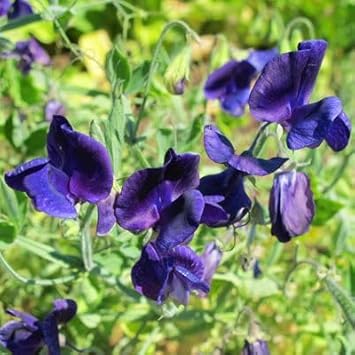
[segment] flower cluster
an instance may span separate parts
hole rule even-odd
[[[16,321],[10,321],[0,328],[0,344],[4,347],[11,351],[13,355],[34,355],[39,353],[43,347],[47,347],[49,354],[54,355],[60,355],[59,331],[58,327],[69,322],[76,315],[77,307],[75,301],[68,299],[55,299],[52,311],[47,314],[43,319],[39,319],[32,315],[9,308],[6,312],[10,315],[19,319]]]
[[[86,202],[98,206],[97,234],[102,235],[107,234],[115,223],[135,234],[151,230],[152,238],[143,248],[140,258],[132,268],[132,282],[138,292],[160,304],[169,297],[186,305],[193,290],[202,297],[209,292],[212,277],[221,260],[222,254],[214,242],[208,244],[200,256],[188,246],[201,223],[212,228],[229,226],[238,222],[251,210],[253,202],[244,189],[244,180],[249,177],[262,177],[283,169],[275,175],[269,201],[271,232],[281,242],[288,242],[294,237],[306,233],[314,217],[315,207],[309,179],[305,173],[289,170],[285,167],[288,158],[278,156],[263,160],[255,155],[253,143],[248,150],[238,154],[230,140],[213,124],[205,125],[203,139],[205,150],[209,158],[224,169],[216,174],[199,177],[200,155],[193,153],[178,153],[171,149],[167,151],[162,166],[136,171],[126,179],[119,193],[113,187],[113,171],[109,155],[105,147],[93,138],[74,130],[63,114],[64,107],[57,101],[51,101],[46,108],[46,116],[50,124],[47,140],[47,157],[34,159],[5,174],[5,181],[13,189],[25,192],[29,196],[37,210],[59,218],[77,218],[77,204]],[[253,51],[246,60],[228,62],[209,76],[205,86],[206,99],[219,99],[224,110],[236,116],[242,115],[248,102],[252,115],[259,121],[280,124],[287,132],[287,145],[289,149],[316,148],[324,141],[335,151],[343,150],[348,143],[351,129],[350,121],[344,112],[339,97],[329,97],[312,104],[309,100],[327,45],[322,39],[301,42],[296,51],[280,54],[275,50]],[[22,54],[22,71],[28,71],[35,56],[24,54],[27,50],[33,54],[35,46],[33,41],[31,45],[17,45],[17,52]],[[246,344],[246,353],[252,353],[250,344]],[[256,263],[256,277],[261,273]],[[251,82],[260,74],[253,87]],[[252,346],[264,347],[263,343]]]

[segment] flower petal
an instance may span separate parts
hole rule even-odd
[[[114,226],[116,222],[116,218],[114,212],[114,205],[116,198],[116,193],[113,189],[109,196],[105,199],[97,203],[98,215],[98,220],[96,230],[96,235],[101,236],[107,235],[111,231]]]
[[[342,111],[335,119],[331,124],[326,134],[325,138],[328,144],[335,152],[343,150],[348,144],[350,138],[351,128],[351,122],[345,113]]]
[[[283,158],[275,157],[267,160],[263,159],[256,158],[245,154],[240,156],[234,154],[228,162],[229,165],[239,171],[245,173],[249,175],[264,176],[274,172],[284,164],[289,158]]]
[[[312,221],[314,214],[314,206],[313,195],[310,186],[309,178],[303,173],[297,172],[287,172],[279,174],[275,177],[273,186],[270,195],[269,209],[272,223],[272,228],[271,233],[277,237],[282,242],[287,242],[293,237],[306,233]]]
[[[166,290],[169,273],[169,270],[166,259],[162,258],[153,243],[149,243],[143,248],[141,256],[137,263],[133,266],[131,275],[133,284],[136,290],[141,294],[160,303],[166,298]]]
[[[27,328],[32,331],[34,331],[38,330],[38,319],[32,315],[25,312],[20,311],[13,309],[6,309],[6,313],[7,313],[12,316],[20,319],[26,327]]]
[[[238,172],[233,168],[229,168],[218,174],[210,175],[206,176],[201,179],[199,189],[204,196],[224,196],[224,200],[219,203],[228,216],[228,220],[220,220],[212,224],[210,223],[206,224],[212,227],[224,226],[229,225],[238,221],[242,218],[251,207],[251,201],[245,192],[243,181],[243,173]]]
[[[205,205],[201,219],[200,223],[210,226],[219,225],[220,221],[224,221],[228,220],[228,215],[226,211],[224,209],[219,203],[223,201],[224,200],[224,196],[220,196],[216,195],[218,196],[204,196],[205,204]]]
[[[156,241],[157,246],[162,250],[168,250],[178,245],[186,243],[189,241],[198,227],[200,222],[204,207],[204,199],[201,193],[197,190],[192,190],[187,192],[165,209],[162,211],[158,226],[159,234]]]
[[[45,108],[45,119],[50,123],[54,115],[61,115],[61,116],[65,115],[66,110],[65,109],[64,105],[60,102],[56,100],[49,100],[46,105]]]
[[[272,49],[260,50],[255,50],[251,51],[247,59],[247,60],[250,64],[254,66],[257,71],[257,72],[261,72],[264,67],[268,62],[279,54],[279,52],[277,48],[270,48]]]
[[[29,15],[33,13],[32,7],[30,5],[26,0],[15,0],[15,1],[12,6],[9,13],[8,14],[8,18],[12,20],[20,17]]]
[[[315,82],[327,45],[326,41],[320,40],[313,40],[300,43],[297,51],[286,53],[276,57],[267,64],[253,87],[249,100],[250,109],[253,116],[260,121],[279,122],[283,122],[291,118],[292,110],[307,103]]]
[[[75,315],[77,311],[77,305],[75,301],[70,299],[55,299],[54,304],[52,312],[55,316],[57,323],[60,324],[66,323],[70,321]]]
[[[232,115],[237,117],[243,115],[245,108],[246,105],[248,101],[250,92],[250,88],[248,87],[246,88],[237,90],[226,95],[221,98],[221,106],[224,111]]]
[[[217,163],[225,163],[231,158],[234,153],[234,149],[232,143],[218,130],[216,126],[212,125],[206,125],[204,128],[204,146],[207,154],[211,160]]]
[[[2,2],[0,4],[0,16],[4,16],[7,15],[8,11],[11,6],[10,0],[2,0]]]
[[[109,155],[105,147],[93,138],[73,130],[68,121],[63,116],[53,116],[47,139],[47,148],[49,157],[52,164],[59,169],[64,171],[69,176],[69,190],[76,198],[87,202],[94,203],[106,198],[110,193],[113,183],[113,171]]]
[[[225,95],[227,86],[230,81],[233,74],[238,65],[238,62],[234,60],[231,60],[210,74],[207,79],[204,89],[205,97],[208,99],[215,99]]]
[[[74,207],[74,202],[70,199],[70,195],[68,189],[68,178],[60,171],[51,166],[46,159],[38,158],[23,164],[19,166],[5,175],[5,182],[11,187],[17,190],[25,192],[31,198],[35,208],[39,211],[44,212],[51,216],[61,218],[75,218],[77,213]]]
[[[314,148],[321,144],[336,117],[342,113],[342,104],[339,98],[335,97],[328,97],[317,102],[297,108],[294,112],[290,121],[290,130],[287,137],[287,144],[289,148],[294,150],[301,149],[305,147]]]
[[[159,220],[161,211],[178,198],[185,192],[198,186],[199,182],[198,170],[199,156],[195,154],[176,154],[173,150],[169,150],[166,155],[164,167],[158,168],[154,168],[144,169],[136,172],[127,179],[123,186],[122,190],[115,203],[115,213],[118,223],[124,228],[136,233],[147,229],[153,226]]]

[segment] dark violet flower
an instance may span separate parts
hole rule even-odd
[[[273,186],[270,193],[269,208],[270,215],[272,226],[271,233],[277,237],[280,242],[288,242],[293,237],[301,235],[307,232],[314,216],[315,208],[314,202],[309,180],[306,174],[294,171],[281,173],[275,176]]]
[[[253,276],[255,279],[259,278],[262,274],[262,268],[261,270],[259,262],[257,259],[254,261],[253,268]]]
[[[161,247],[170,248],[187,241],[198,227],[204,206],[204,200],[200,192],[194,189],[199,185],[198,167],[199,163],[199,156],[191,153],[177,154],[171,149],[166,153],[164,165],[159,168],[150,168],[137,171],[125,181],[122,190],[115,203],[115,215],[120,226],[134,233],[138,233],[153,227],[159,234],[157,239]]]
[[[234,116],[241,116],[244,112],[245,105],[247,104],[250,92],[250,86],[252,81],[262,69],[266,63],[279,52],[275,49],[259,51],[255,50],[250,53],[249,57],[245,60],[240,61],[232,60],[222,66],[208,76],[204,89],[205,95],[207,99],[219,99],[223,110]]]
[[[7,323],[0,328],[0,344],[9,350],[14,355],[36,355],[46,345],[51,355],[60,355],[59,334],[58,326],[68,322],[76,315],[77,307],[75,301],[68,299],[56,299],[52,311],[41,320],[29,314],[11,309],[5,311],[9,314],[20,319],[17,321],[11,321]]]
[[[220,226],[225,226],[240,220],[251,207],[251,201],[245,192],[243,182],[244,177],[248,175],[264,176],[273,172],[283,165],[287,159],[276,157],[266,160],[253,157],[248,151],[240,155],[236,154],[233,146],[229,140],[213,125],[206,125],[204,132],[204,144],[206,152],[210,159],[217,163],[227,165],[227,168],[222,172],[218,174],[205,176],[201,179],[199,189],[205,197],[205,206],[201,222],[213,227]]]
[[[74,205],[79,202],[87,202],[95,204],[107,198],[112,189],[113,181],[113,173],[110,158],[106,149],[101,143],[88,136],[73,130],[66,118],[59,116],[54,116],[47,137],[47,146],[48,158],[37,158],[21,165],[5,174],[5,181],[13,189],[25,192],[31,199],[35,208],[39,211],[44,212],[51,216],[61,218],[74,218],[78,215]]]
[[[49,122],[51,122],[54,115],[65,116],[66,112],[66,110],[64,106],[60,101],[52,99],[47,102],[44,109],[45,119]]]
[[[15,48],[7,57],[14,57],[19,59],[19,63],[18,65],[20,70],[26,75],[31,69],[34,63],[37,63],[46,66],[50,65],[51,61],[49,56],[47,53],[36,40],[32,38],[32,39],[24,41],[17,42]]]
[[[3,16],[7,15],[9,10],[11,6],[11,4],[10,0],[1,0],[0,3],[0,17]]]
[[[114,204],[117,196],[116,191],[112,190],[108,197],[98,202],[97,201],[98,216],[98,220],[96,230],[96,234],[99,236],[103,236],[108,234],[114,226],[116,222],[116,218],[114,212]]]
[[[270,355],[270,353],[268,345],[266,341],[261,339],[256,339],[258,340],[252,341],[245,340],[244,346],[242,350],[241,355]]]
[[[203,293],[208,293],[209,289],[209,285],[204,279],[204,264],[202,258],[197,255],[187,246],[178,246],[168,251],[161,251],[158,245],[154,242],[149,242],[143,249],[141,257],[132,269],[132,281],[136,290],[143,295],[161,304],[168,296],[173,299],[182,304],[188,304],[190,291],[199,291]]]
[[[8,13],[8,18],[12,20],[21,17],[29,15],[31,15],[33,12],[31,5],[25,0],[15,0]]]
[[[287,144],[290,149],[313,148],[318,147],[325,140],[330,147],[335,151],[343,150],[348,143],[351,130],[351,122],[344,112],[341,101],[336,97],[327,97],[315,103],[309,104],[309,100],[328,44],[323,40],[310,40],[299,43],[297,51],[282,54],[274,58],[266,65],[254,86],[250,95],[249,102],[251,112],[256,119],[260,121],[275,122],[280,124],[288,131]]]

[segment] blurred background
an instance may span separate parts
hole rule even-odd
[[[273,354],[355,354],[355,335],[345,320],[340,306],[309,266],[299,267],[285,287],[285,282],[296,252],[300,258],[311,259],[328,268],[344,292],[355,298],[355,262],[354,145],[350,143],[346,150],[337,155],[324,146],[311,152],[289,153],[296,162],[313,162],[303,168],[310,175],[317,208],[315,220],[309,233],[283,246],[270,233],[270,227],[266,225],[268,193],[273,177],[265,177],[255,186],[249,181],[247,187],[258,204],[259,222],[240,229],[235,236],[231,230],[200,228],[193,242],[194,248],[201,253],[206,242],[217,239],[225,254],[213,283],[209,297],[205,299],[194,297],[186,310],[171,303],[161,308],[139,296],[131,287],[130,270],[139,255],[145,239],[116,228],[108,237],[94,240],[94,261],[99,267],[90,273],[82,272],[78,221],[57,221],[34,210],[23,194],[10,191],[1,180],[0,213],[0,232],[9,231],[8,225],[13,225],[9,239],[0,239],[0,250],[15,270],[28,279],[50,279],[80,272],[73,281],[53,286],[22,283],[0,268],[0,325],[9,319],[3,312],[8,307],[22,309],[40,315],[46,313],[55,297],[71,297],[79,303],[79,314],[63,331],[68,341],[78,348],[88,348],[92,354],[239,354],[248,332],[248,317],[241,312],[247,306],[255,313]],[[157,0],[122,1],[118,0],[29,0],[36,15],[30,21],[20,20],[12,22],[0,17],[0,51],[5,52],[18,41],[35,37],[50,55],[52,62],[49,67],[36,66],[24,76],[13,59],[0,57],[0,169],[2,173],[31,158],[44,155],[46,134],[48,127],[44,112],[47,101],[55,99],[62,103],[73,126],[89,134],[94,122],[102,125],[111,114],[113,102],[109,77],[105,68],[106,58],[113,46],[118,47],[128,64],[131,78],[125,92],[127,122],[136,119],[154,50],[165,25],[171,20],[182,20],[200,36],[200,41],[186,40],[192,51],[191,72],[184,96],[173,96],[167,90],[164,75],[172,59],[186,43],[184,33],[177,28],[169,32],[164,41],[140,130],[139,153],[131,153],[129,139],[120,148],[116,172],[117,186],[136,169],[142,168],[141,155],[153,166],[159,166],[168,147],[173,146],[179,151],[196,151],[202,154],[201,175],[219,171],[208,160],[201,141],[204,121],[215,121],[240,152],[250,145],[258,126],[248,113],[240,118],[234,118],[221,111],[217,102],[205,102],[202,87],[210,72],[229,58],[244,59],[249,50],[277,47],[282,51],[294,50],[302,39],[322,38],[328,41],[328,48],[311,101],[332,95],[340,96],[350,120],[354,117],[355,12],[354,0],[275,0],[271,1]],[[269,142],[262,153],[269,156],[277,150],[277,143]],[[252,271],[257,259],[263,274],[256,278]],[[63,347],[63,354],[73,354],[73,350]]]

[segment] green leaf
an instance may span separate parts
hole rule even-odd
[[[326,198],[319,198],[315,200],[316,209],[316,213],[315,217],[313,221],[313,224],[318,226],[323,225],[329,220],[342,208],[343,208],[343,204],[339,202]]]
[[[15,240],[16,234],[16,229],[14,225],[8,221],[0,220],[0,250],[4,250],[5,249]]]
[[[94,120],[93,119],[90,123],[90,130],[89,128],[90,135],[91,137],[104,144],[105,144],[105,137],[100,125]]]
[[[41,152],[43,151],[46,144],[47,130],[47,126],[45,126],[37,129],[31,132],[31,134],[25,139],[24,144],[26,147],[26,151],[27,155],[33,155],[36,153]]]
[[[31,14],[33,15],[23,16],[17,19],[9,21],[9,22],[4,25],[0,27],[0,32],[10,31],[11,30],[22,27],[31,23],[41,21],[42,19],[40,15],[38,14]]]
[[[24,141],[27,137],[27,132],[26,128],[21,120],[20,114],[17,112],[13,112],[8,118],[5,123],[4,130],[5,137],[6,137],[9,142],[15,149],[19,150],[23,147]]]
[[[134,69],[132,74],[131,79],[126,89],[126,93],[131,94],[138,92],[143,90],[148,77],[149,70],[150,66],[150,62],[146,61],[139,66]]]
[[[115,46],[107,55],[106,64],[106,74],[108,79],[113,87],[117,85],[122,86],[123,90],[127,87],[130,81],[131,76],[131,72],[130,67],[128,61],[121,51]]]
[[[0,179],[0,207],[2,211],[3,211],[13,224],[20,228],[23,222],[23,216],[21,212],[15,192],[6,185],[3,179]]]

